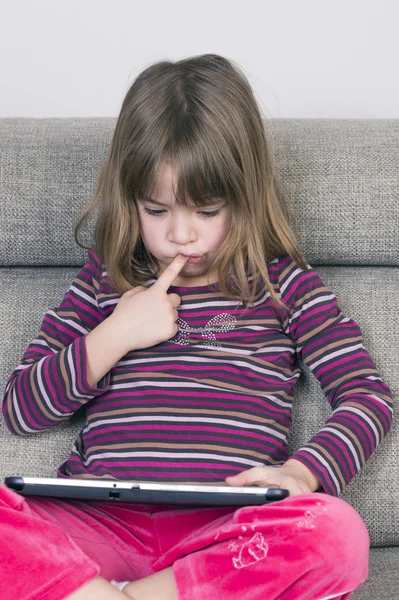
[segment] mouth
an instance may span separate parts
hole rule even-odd
[[[202,256],[197,254],[190,254],[192,255],[188,255],[189,257],[187,263],[195,264],[199,264],[201,262],[202,258]],[[182,256],[187,256],[187,255],[182,254],[184,255]]]
[[[201,262],[202,258],[202,256],[196,255],[191,255],[188,261],[190,263],[195,264],[199,264]]]

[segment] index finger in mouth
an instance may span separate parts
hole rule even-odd
[[[188,260],[189,256],[178,254],[174,259],[163,272],[159,277],[158,280],[154,283],[153,287],[157,287],[161,288],[166,292]]]

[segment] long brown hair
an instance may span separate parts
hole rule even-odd
[[[267,264],[279,255],[290,255],[303,270],[308,268],[290,223],[290,215],[277,180],[273,156],[267,140],[265,124],[250,86],[241,68],[230,60],[216,54],[205,54],[173,62],[166,60],[148,66],[133,82],[123,102],[107,157],[102,167],[93,198],[76,225],[75,239],[79,246],[87,248],[78,241],[78,231],[95,208],[99,209],[94,232],[94,245],[107,269],[110,283],[121,294],[135,286],[144,285],[156,272],[157,261],[146,249],[140,236],[137,199],[151,196],[161,163],[171,163],[177,172],[176,202],[185,203],[187,194],[197,206],[204,206],[215,197],[227,198],[231,211],[231,226],[213,265],[217,270],[219,288],[227,298],[241,300],[246,306],[253,301],[258,282],[266,286],[275,305],[285,306],[269,281]],[[253,275],[252,284],[248,281],[248,274]]]

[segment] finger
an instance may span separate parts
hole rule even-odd
[[[175,258],[172,262],[164,271],[153,285],[153,289],[158,288],[166,292],[177,276],[183,267],[186,263],[189,257],[185,257],[179,254]]]
[[[170,300],[173,308],[175,308],[181,304],[181,298],[178,294],[172,293],[167,295]]]
[[[233,476],[228,476],[225,480],[228,485],[236,486],[257,485],[261,484],[265,480],[266,476],[265,471],[268,467],[253,467],[238,474]]]
[[[251,484],[254,479],[254,477],[252,473],[251,474],[252,469],[248,470],[246,470],[236,475],[226,477],[225,480],[228,485],[235,486],[240,486],[251,485]]]
[[[129,295],[132,296],[133,296],[138,293],[146,290],[146,288],[142,286],[138,286],[134,288],[133,287],[130,291],[129,289]]]

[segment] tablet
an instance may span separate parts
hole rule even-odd
[[[253,486],[243,487],[160,483],[106,480],[87,480],[68,478],[43,478],[15,476],[10,476],[5,478],[4,482],[7,487],[22,495],[27,495],[77,499],[86,500],[104,500],[116,502],[130,502],[138,504],[146,504],[224,506],[236,506],[259,505],[284,499],[289,495],[289,491],[285,489]]]

